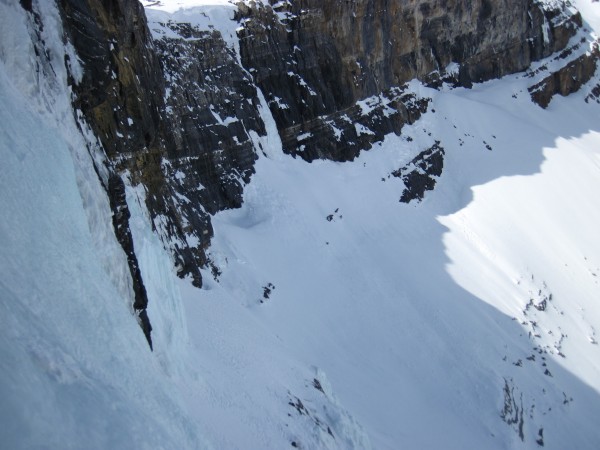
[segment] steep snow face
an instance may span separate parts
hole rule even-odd
[[[83,123],[75,124],[63,62],[69,52],[73,75],[79,73],[76,56],[63,44],[57,14],[50,2],[40,2],[47,58],[36,59],[33,45],[41,45],[25,12],[18,5],[0,3],[0,138],[1,164],[0,345],[0,442],[11,448],[207,448],[204,437],[217,448],[457,448],[597,448],[600,437],[596,418],[600,415],[599,252],[600,134],[598,103],[584,101],[598,77],[575,96],[554,99],[546,111],[531,102],[527,88],[544,75],[517,75],[465,89],[436,91],[412,82],[408,89],[431,100],[428,112],[417,122],[349,163],[317,161],[310,164],[284,155],[274,122],[261,95],[267,137],[254,137],[264,150],[240,208],[214,216],[215,235],[203,290],[194,289],[188,280],[177,280],[144,209],[144,187],[127,185],[131,232],[148,293],[155,352],[151,354],[131,310],[132,294],[126,259],[113,236],[109,204],[91,162],[94,157],[102,177],[102,154]],[[438,141],[445,150],[444,171],[422,202],[399,203],[405,183],[391,174]],[[166,0],[154,6],[174,7],[158,13],[156,21],[173,17],[221,30],[236,47],[230,2],[197,0],[189,10]],[[597,5],[585,5],[588,14],[597,14]]]
[[[133,297],[126,259],[114,236],[109,203],[92,163],[93,137],[78,128],[71,106],[64,57],[70,50],[63,43],[59,18],[53,2],[38,2],[38,18],[43,24],[43,31],[37,36],[33,20],[16,2],[0,2],[0,150],[2,162],[0,166],[0,247],[0,394],[2,401],[0,408],[0,443],[7,448],[196,448],[204,446],[197,427],[188,420],[168,369],[174,367],[159,356],[166,352],[175,354],[177,338],[167,340],[161,330],[156,355],[151,354],[131,309]],[[71,72],[77,80],[77,57],[70,52]],[[177,314],[161,314],[160,322],[163,332],[170,316],[177,320]],[[149,290],[158,296],[161,279],[154,278]],[[162,251],[162,247],[153,242],[142,247],[142,257],[151,245]],[[184,327],[178,322],[173,333],[180,336]],[[151,275],[152,269],[143,258],[144,272]],[[177,299],[178,292],[166,292],[170,299]],[[143,214],[135,213],[133,220],[143,220]],[[101,156],[94,154],[101,172]],[[167,309],[157,304],[155,312]]]

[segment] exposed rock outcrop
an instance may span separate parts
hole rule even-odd
[[[436,141],[434,145],[418,154],[411,162],[402,168],[392,172],[392,175],[399,178],[404,182],[405,186],[399,202],[408,203],[414,200],[422,200],[426,191],[434,189],[438,177],[442,174],[445,152],[444,148],[440,146],[440,141]]]
[[[199,205],[175,204],[176,190],[163,167],[174,147],[173,131],[167,119],[164,101],[165,87],[164,76],[150,36],[142,6],[136,0],[118,0],[107,2],[96,0],[77,1],[65,0],[61,4],[66,37],[72,43],[84,67],[83,80],[74,84],[74,106],[82,112],[106,151],[112,170],[118,173],[129,171],[133,183],[143,183],[147,191],[147,206],[166,246],[170,247],[180,275],[190,275],[199,286],[201,282],[199,268],[206,262],[202,249],[208,245],[212,231],[209,219]],[[187,231],[191,225],[197,238],[197,245],[180,245],[189,239]]]
[[[505,382],[503,390],[504,396],[504,404],[500,414],[500,416],[509,426],[513,427],[518,434],[519,437],[523,442],[525,438],[524,431],[524,414],[523,397],[522,392],[518,398],[511,378],[509,385],[509,380],[505,379]]]
[[[126,254],[132,280],[132,284],[134,295],[133,309],[137,315],[139,323],[152,350],[152,342],[151,333],[152,329],[147,312],[148,298],[146,290],[139,266],[134,247],[133,239],[129,224],[130,214],[126,200],[125,185],[122,179],[116,174],[112,174],[108,181],[107,190],[112,211],[113,211],[113,225],[117,239]]]
[[[369,142],[356,143],[356,136],[348,132],[348,139],[332,139],[326,125],[361,100],[388,92],[415,78],[434,84],[441,79],[450,79],[463,86],[526,69],[532,62],[564,48],[581,25],[581,17],[559,1],[551,7],[535,1],[507,0],[390,2],[383,0],[333,0],[329,1],[301,0],[271,2],[272,6],[266,6],[259,2],[239,3],[239,18],[243,26],[240,32],[240,49],[243,63],[254,76],[256,83],[265,93],[283,139],[285,152],[310,160],[323,157],[339,160],[351,160],[357,153],[356,147],[368,148]],[[364,126],[376,134],[398,132],[402,121],[401,114],[394,120],[382,121],[376,113]]]
[[[367,98],[339,111],[309,119],[299,124],[280,130],[283,147],[288,153],[294,156],[298,155],[308,161],[321,158],[339,161],[352,161],[362,150],[370,149],[374,142],[381,142],[387,134],[393,132],[399,135],[404,125],[414,123],[427,109],[430,99],[418,97],[415,93],[407,92],[404,87],[390,89],[377,95]]]
[[[249,75],[240,67],[233,50],[227,46],[219,32],[198,30],[189,24],[170,22],[162,25],[170,32],[163,37],[154,41],[164,69],[167,91],[165,100],[167,108],[166,119],[171,126],[175,145],[168,148],[168,178],[176,180],[178,192],[187,198],[191,204],[201,205],[208,213],[213,214],[223,209],[240,207],[242,200],[243,188],[254,172],[254,163],[257,157],[250,133],[265,135],[265,128],[258,109],[257,91]]]
[[[166,247],[170,249],[180,276],[191,276],[197,286],[201,284],[200,268],[206,264],[205,250],[213,234],[209,215],[226,208],[240,207],[243,187],[249,181],[256,157],[255,146],[249,134],[264,135],[264,127],[258,111],[257,91],[248,75],[239,65],[232,50],[227,47],[217,31],[199,31],[186,24],[168,24],[172,32],[168,37],[155,41],[151,38],[143,9],[138,1],[122,0],[109,2],[64,0],[61,4],[66,37],[73,45],[84,67],[84,79],[79,83],[74,83],[74,106],[82,112],[106,151],[113,173],[127,173],[134,184],[142,183],[147,191],[146,200],[154,225]]]
[[[543,108],[547,108],[553,97],[557,94],[565,96],[577,91],[592,78],[596,70],[598,57],[600,53],[597,42],[591,51],[580,56],[558,70],[545,77],[542,81],[529,88],[529,90],[532,100]]]

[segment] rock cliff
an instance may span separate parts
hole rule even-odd
[[[595,43],[591,52],[581,55],[556,71],[551,73],[538,83],[529,88],[532,100],[543,108],[546,108],[550,103],[554,95],[558,94],[566,96],[574,92],[578,91],[581,85],[589,81],[596,71],[598,57],[600,52],[597,43]]]
[[[559,1],[552,5],[524,0],[427,1],[390,2],[386,0],[342,1],[291,1],[280,1],[271,6],[258,2],[240,5],[239,18],[243,26],[240,36],[242,61],[253,75],[258,86],[265,92],[283,139],[285,152],[310,160],[322,157],[344,160],[354,159],[359,149],[369,146],[352,131],[353,126],[337,119],[341,112],[350,111],[359,100],[382,95],[379,104],[393,102],[399,112],[403,101],[389,92],[415,78],[432,85],[444,80],[464,86],[524,70],[533,62],[563,49],[581,25],[581,16]],[[378,135],[400,131],[402,123],[411,120],[404,113],[394,120],[382,121],[376,112],[363,119],[365,126]],[[345,139],[336,139],[336,130],[342,130]],[[418,112],[408,106],[413,115]]]
[[[110,170],[121,175],[127,174],[135,184],[142,183],[147,191],[147,206],[166,245],[170,246],[180,275],[191,275],[196,283],[200,283],[199,267],[206,263],[201,249],[207,246],[212,232],[209,219],[199,202],[193,203],[176,202],[176,179],[170,176],[166,166],[176,150],[173,129],[168,121],[165,101],[165,80],[162,67],[148,29],[143,7],[136,0],[123,0],[108,2],[92,0],[82,2],[68,0],[61,3],[66,37],[75,48],[84,68],[83,80],[74,86],[74,106],[81,111],[95,133],[110,161]],[[191,234],[198,239],[198,246],[184,244]]]
[[[434,88],[445,84],[468,87],[476,83],[527,69],[533,62],[573,47],[573,38],[582,26],[581,16],[564,1],[542,2],[531,0],[447,0],[391,2],[387,0],[308,0],[268,2],[244,1],[237,4],[239,51],[227,44],[217,29],[202,29],[190,23],[166,21],[151,35],[142,6],[135,0],[63,0],[59,2],[66,39],[73,45],[84,70],[81,82],[73,81],[73,104],[89,124],[107,156],[108,174],[145,187],[147,204],[155,229],[172,255],[179,276],[190,276],[197,287],[202,284],[200,269],[210,263],[205,252],[213,234],[210,216],[224,209],[240,207],[244,187],[250,180],[260,147],[258,137],[266,134],[258,88],[262,91],[276,123],[286,153],[311,161],[321,157],[347,162],[391,132],[400,134],[404,125],[415,122],[431,105],[406,85],[415,78]],[[123,185],[110,177],[103,180],[114,209],[116,233],[128,257],[136,294],[135,308],[149,343],[151,326],[145,310],[147,302],[127,227],[127,206],[123,199]],[[408,166],[393,173],[408,184],[401,201],[419,200],[443,170],[443,142],[417,156]],[[532,89],[532,97],[544,107],[554,93],[571,93],[595,71],[597,54],[572,63],[563,76],[556,73]],[[35,13],[35,3],[20,1],[24,8]]]

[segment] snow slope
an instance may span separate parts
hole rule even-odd
[[[151,353],[131,309],[133,295],[125,256],[114,236],[108,199],[93,168],[86,135],[82,135],[75,123],[63,60],[65,51],[58,14],[52,2],[40,2],[40,15],[45,26],[42,36],[49,59],[36,61],[33,45],[41,45],[32,30],[31,21],[17,2],[0,2],[0,150],[2,157],[0,168],[0,248],[0,398],[0,448],[68,448],[198,448],[204,446],[198,427],[190,422],[179,394],[157,356]]]
[[[214,219],[216,234],[211,256],[223,274],[201,294],[186,290],[188,324],[211,323],[190,333],[201,361],[217,359],[222,368],[215,376],[237,403],[212,405],[211,414],[222,407],[228,412],[210,426],[221,436],[253,413],[245,411],[249,400],[253,411],[282,375],[275,374],[273,364],[290,367],[290,355],[308,367],[313,366],[326,373],[340,402],[362,425],[376,448],[490,448],[535,447],[540,428],[547,448],[596,448],[600,438],[595,419],[599,411],[599,350],[592,340],[598,321],[598,225],[600,218],[596,200],[599,188],[597,105],[587,106],[573,97],[555,109],[572,113],[570,122],[555,111],[544,112],[524,97],[513,101],[511,79],[466,91],[432,92],[434,109],[409,131],[413,144],[393,136],[351,164],[261,159],[241,210],[221,213]],[[401,181],[386,176],[413,156],[412,145],[428,146],[436,136],[447,150],[446,168],[437,188],[420,204],[400,205]],[[501,420],[506,382],[516,393],[518,406],[525,409],[524,445],[517,431]],[[531,298],[537,303],[552,294],[546,311],[525,311]],[[242,448],[249,435],[243,434],[238,441],[224,443],[223,448]],[[252,446],[278,448],[283,444],[274,439]],[[533,119],[526,121],[514,111],[528,111]],[[269,283],[275,286],[267,300],[262,295]],[[310,384],[311,374],[297,374],[306,384]],[[280,387],[280,405],[285,405],[285,387]],[[261,383],[264,394],[243,395],[256,390]],[[260,432],[274,437],[273,425]],[[227,323],[227,337],[223,337],[222,323]],[[492,144],[491,152],[483,145],[484,140]]]
[[[155,351],[151,353],[131,310],[132,292],[125,257],[113,237],[109,204],[91,162],[103,159],[84,123],[75,124],[62,60],[69,47],[62,44],[57,12],[50,2],[40,2],[50,59],[37,66],[33,46],[37,41],[24,11],[17,4],[0,2],[0,211],[0,327],[0,446],[8,448],[165,448],[280,449],[513,448],[594,449],[600,445],[600,348],[598,344],[600,253],[598,195],[600,191],[600,105],[583,101],[597,76],[579,94],[554,99],[546,111],[531,102],[526,88],[537,81],[519,74],[466,89],[431,90],[412,82],[411,89],[432,99],[429,111],[400,137],[392,136],[351,163],[316,161],[310,164],[284,155],[267,107],[262,108],[269,135],[260,139],[268,157],[261,155],[241,209],[219,213],[213,220],[215,233],[202,291],[175,277],[170,259],[151,230],[141,186],[126,188],[136,252],[148,293]],[[446,151],[443,175],[421,203],[399,204],[403,181],[390,175],[438,139]],[[198,0],[191,4],[162,3],[163,11],[148,10],[151,23],[171,17],[223,30],[235,49],[231,4]],[[584,16],[597,31],[599,5],[580,1]]]
[[[600,437],[595,418],[600,412],[600,352],[595,336],[600,318],[598,272],[600,210],[596,200],[600,192],[598,104],[583,101],[593,84],[567,99],[555,98],[546,111],[531,102],[526,88],[536,82],[520,74],[466,89],[433,91],[414,83],[412,89],[432,98],[429,112],[400,137],[393,136],[352,163],[317,161],[310,164],[282,155],[276,136],[269,135],[268,158],[261,156],[240,210],[221,212],[214,219],[215,236],[210,254],[217,271],[205,272],[206,287],[201,292],[182,285],[193,360],[198,361],[199,381],[183,383],[192,412],[206,425],[211,440],[219,448],[283,448],[292,443],[303,448],[531,448],[598,448]],[[437,140],[446,150],[445,168],[436,188],[422,203],[399,204],[403,183],[389,175]],[[329,385],[344,421],[314,384],[322,379]],[[207,6],[175,11],[179,21],[183,13],[212,16]],[[214,16],[211,25],[229,30],[231,25]],[[586,5],[587,12],[597,14],[597,5]],[[149,10],[150,21],[165,19]],[[308,412],[296,408],[299,397]],[[274,129],[268,113],[263,120]],[[323,422],[333,431],[325,434]]]

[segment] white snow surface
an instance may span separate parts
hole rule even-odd
[[[310,164],[284,155],[263,95],[259,95],[268,136],[252,138],[263,147],[241,209],[221,212],[213,218],[215,233],[209,256],[221,273],[217,280],[205,269],[202,290],[174,277],[171,260],[152,231],[141,186],[126,186],[134,244],[148,292],[155,351],[151,353],[131,311],[132,293],[125,257],[112,235],[109,205],[85,148],[94,139],[78,130],[70,108],[62,57],[65,51],[54,7],[44,5],[45,41],[53,48],[55,76],[37,77],[25,14],[19,6],[0,2],[0,149],[3,163],[0,167],[0,274],[0,421],[0,446],[10,448],[167,448],[272,449],[290,448],[389,449],[538,448],[541,435],[546,449],[597,449],[600,441],[600,350],[598,332],[600,328],[600,206],[600,105],[582,100],[599,78],[568,98],[556,97],[545,111],[532,103],[526,88],[537,81],[518,74],[465,89],[430,90],[413,81],[410,88],[433,99],[429,111],[399,137],[392,135],[349,164],[318,160]],[[403,182],[389,175],[437,140],[445,150],[444,173],[421,203],[399,204]],[[160,2],[162,19],[187,17],[232,31],[230,2]],[[515,400],[507,419],[522,411],[523,427],[502,421],[506,385]],[[588,23],[597,30],[599,4],[578,1]]]
[[[432,96],[436,112],[430,112],[406,132],[412,143],[390,135],[383,144],[348,164],[320,161],[308,164],[298,160],[261,158],[240,210],[219,213],[214,221],[216,235],[210,252],[223,273],[217,284],[208,280],[203,293],[186,292],[189,320],[206,319],[216,330],[224,320],[239,338],[223,340],[212,352],[207,343],[216,341],[208,329],[199,330],[200,339],[191,336],[204,360],[212,353],[223,366],[218,383],[230,377],[227,392],[236,399],[210,406],[211,415],[220,408],[228,418],[249,405],[254,409],[262,395],[252,393],[250,402],[241,399],[258,386],[251,373],[274,374],[273,364],[288,366],[290,355],[326,373],[339,401],[367,433],[374,448],[537,448],[538,431],[543,428],[545,448],[595,448],[600,438],[595,419],[600,410],[600,351],[592,342],[600,313],[598,280],[600,243],[596,233],[600,219],[596,199],[600,189],[598,106],[584,104],[581,95],[555,100],[547,112],[532,103],[526,93],[512,99],[512,92],[523,90],[523,80],[517,76],[465,90],[423,92]],[[439,137],[447,152],[444,175],[421,204],[398,204],[402,182],[387,175],[414,157],[414,145],[424,149]],[[525,410],[524,443],[516,430],[501,421],[504,380],[508,380]],[[542,300],[537,291],[553,295],[546,311],[523,313],[530,299]],[[228,436],[237,423],[206,417],[217,436]],[[244,433],[238,441],[221,442],[220,448],[241,448],[249,435]],[[261,304],[262,288],[271,282],[275,287],[269,299]],[[257,447],[279,448],[284,443],[258,441]],[[273,389],[271,381],[264,381],[266,393]],[[276,431],[260,431],[272,439]],[[530,338],[531,321],[538,323]]]
[[[131,309],[133,296],[126,258],[114,236],[108,199],[93,168],[86,137],[78,130],[71,107],[64,60],[65,50],[57,10],[51,2],[39,2],[40,16],[44,23],[44,39],[51,59],[47,65],[36,66],[28,19],[18,2],[0,2],[0,150],[2,157],[0,168],[0,247],[0,397],[0,447],[14,449],[200,448],[206,446],[196,425],[192,424],[170,374],[164,368],[163,347],[168,344],[162,323],[157,353],[151,353]],[[167,265],[160,270],[174,287],[171,271]],[[160,281],[156,278],[149,286],[153,292]],[[165,313],[162,322],[178,316]],[[164,301],[178,298],[171,291]],[[142,259],[146,275],[152,271]],[[153,311],[167,309],[164,303]]]

